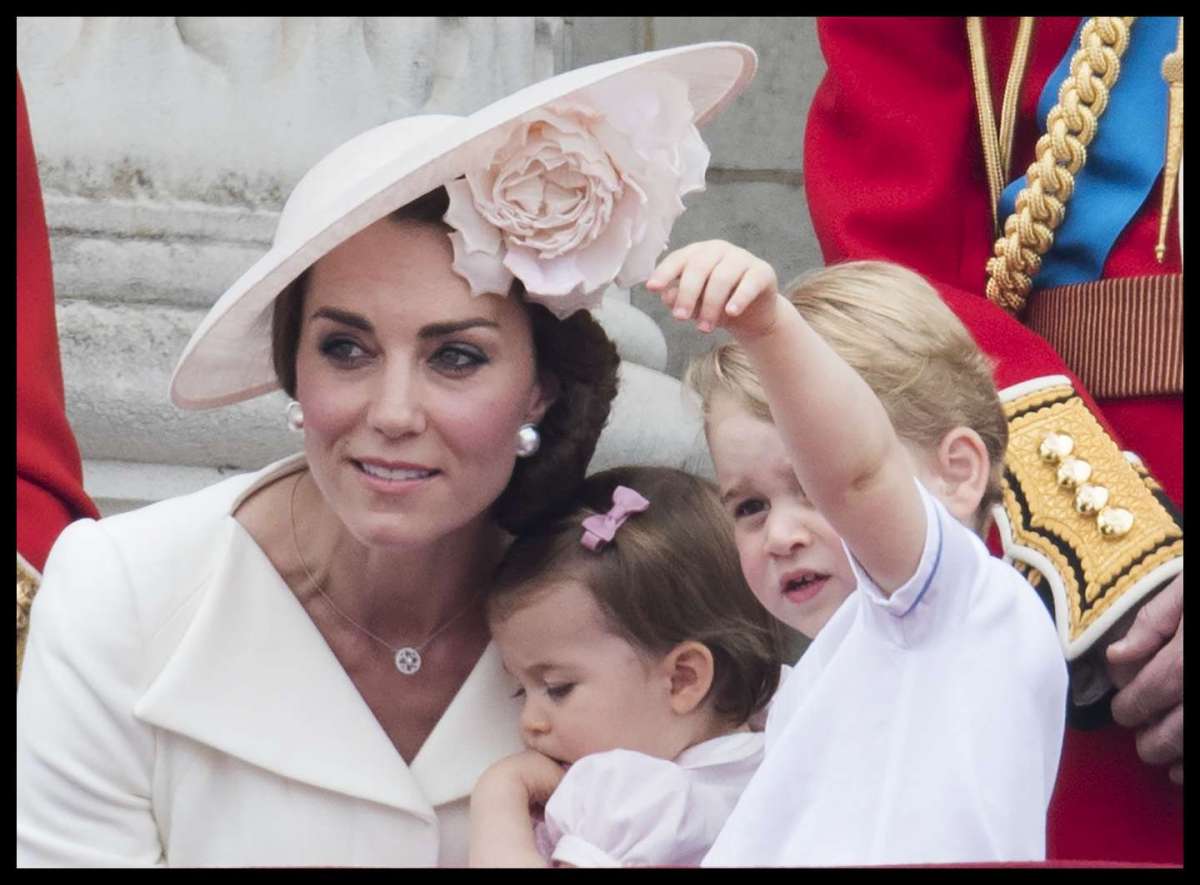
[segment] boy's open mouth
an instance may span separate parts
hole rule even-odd
[[[830,576],[824,573],[812,572],[802,572],[786,575],[782,583],[782,595],[791,602],[797,604],[807,602],[816,596],[825,585]]]

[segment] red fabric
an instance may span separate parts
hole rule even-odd
[[[1183,864],[1183,789],[1169,781],[1165,768],[1146,765],[1137,757],[1133,732],[1115,725],[1090,732],[1067,728],[1054,798],[1049,809],[1047,850],[1049,859],[1074,859]]]
[[[1120,444],[1139,453],[1168,493],[1182,507],[1182,396],[1156,397],[1095,403],[1046,341],[983,297],[987,263],[993,244],[988,195],[964,19],[944,18],[822,18],[817,31],[829,69],[814,97],[806,131],[804,180],[813,224],[827,263],[848,258],[884,258],[904,264],[926,275],[997,365],[996,378],[1000,388],[1041,375],[1065,374]],[[1168,781],[1164,769],[1145,766],[1135,756],[1132,732],[1113,726],[1090,734],[1069,729],[1049,823],[1049,858],[1059,860],[1182,863],[1182,790]],[[1039,129],[1035,108],[1045,80],[1072,43],[1079,18],[1039,18],[1020,95],[1011,176],[1022,175],[1031,161]],[[1167,261],[1160,265],[1154,257],[1162,182],[1153,189],[1141,214],[1119,238],[1105,265],[1106,277],[1180,271],[1176,218],[1172,218]],[[1012,18],[984,20],[993,106],[998,116],[1017,22]]]
[[[17,551],[40,571],[57,534],[72,520],[84,516],[98,517],[97,511],[83,489],[80,454],[67,420],[54,309],[54,296],[48,236],[35,157],[21,82],[17,76],[17,385],[16,408],[17,440]]]

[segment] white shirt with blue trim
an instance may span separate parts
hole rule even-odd
[[[990,555],[981,540],[920,485],[928,530],[915,575],[887,598],[850,555],[858,586],[815,638],[775,697],[766,723],[764,759],[703,862],[704,866],[823,866],[1040,860],[1045,858],[1046,813],[1055,781],[1063,739],[1068,674],[1052,621],[1036,593],[1011,566]]]

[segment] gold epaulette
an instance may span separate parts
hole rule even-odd
[[[1064,376],[1046,376],[1008,388],[999,394],[1009,423],[1009,440],[1002,483],[1002,503],[993,509],[1006,557],[1037,587],[1048,589],[1053,598],[1057,629],[1068,661],[1080,656],[1119,619],[1148,594],[1182,571],[1183,530],[1173,506],[1136,456],[1121,452]]]
[[[16,674],[18,684],[28,628],[30,609],[41,579],[39,572],[17,551],[16,626]]]

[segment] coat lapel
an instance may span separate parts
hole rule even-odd
[[[523,750],[519,727],[520,705],[513,695],[518,683],[504,671],[498,648],[491,642],[414,759],[411,771],[431,803],[437,805],[469,795],[482,771],[500,757]]]
[[[257,545],[233,518],[223,523],[222,551],[207,579],[184,607],[195,611],[169,621],[152,644],[167,649],[165,662],[135,707],[135,716],[151,725],[174,732],[286,778],[401,809],[428,821],[435,820],[429,790],[436,792],[444,772],[428,770],[419,785],[316,628]],[[466,681],[481,695],[495,682],[478,674],[479,666]],[[485,741],[496,723],[481,724],[470,744]]]

